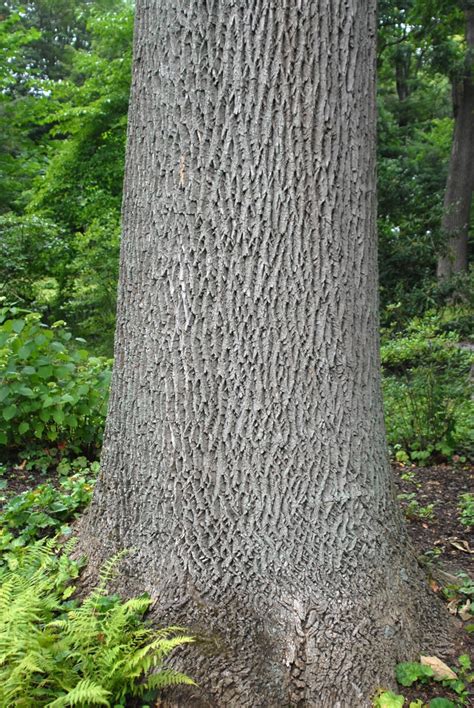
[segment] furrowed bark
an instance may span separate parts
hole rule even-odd
[[[199,682],[199,689],[171,695],[166,705],[239,707],[278,706],[365,706],[377,685],[389,683],[395,662],[431,645],[430,625],[442,636],[445,622],[416,567],[395,503],[386,452],[381,401],[378,343],[375,213],[375,2],[363,0],[342,3],[326,0],[138,1],[123,215],[124,221],[113,385],[100,475],[90,512],[81,529],[81,542],[94,567],[117,548],[133,548],[118,582],[126,592],[149,591],[156,600],[155,615],[160,622],[184,624],[202,640],[176,658],[179,665]]]

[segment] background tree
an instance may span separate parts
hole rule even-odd
[[[471,55],[465,37],[466,19],[469,13],[468,4],[437,0],[405,0],[400,3],[382,2],[380,8],[379,73],[379,220],[382,305],[401,302],[405,313],[419,312],[441,302],[449,291],[444,283],[437,289],[433,287],[433,274],[437,268],[438,254],[443,253],[438,265],[455,263],[452,255],[446,259],[450,229],[461,237],[456,241],[465,255],[462,270],[467,270],[467,241],[470,218],[472,146],[469,95]],[[454,132],[452,114],[457,116]],[[397,278],[393,277],[396,272],[403,274]]]
[[[459,1],[458,8],[451,9],[451,17],[460,25],[464,24],[463,55],[457,62],[451,62],[450,70],[452,85],[454,132],[443,206],[444,207],[441,227],[445,242],[444,251],[438,259],[437,274],[439,278],[445,278],[457,273],[465,272],[468,268],[468,243],[471,215],[472,195],[474,187],[474,80],[473,76],[474,62],[474,3]]]
[[[447,625],[417,571],[395,504],[384,440],[377,338],[377,282],[375,220],[375,3],[358,0],[345,7],[320,1],[201,4],[164,0],[156,3],[138,2],[127,164],[115,368],[101,475],[81,539],[94,565],[118,547],[134,548],[118,586],[123,590],[146,590],[154,596],[159,619],[183,624],[208,640],[194,648],[183,665],[200,682],[194,696],[181,699],[183,705],[261,706],[294,705],[366,705],[375,686],[388,683],[394,662],[436,643],[430,627],[442,638]]]

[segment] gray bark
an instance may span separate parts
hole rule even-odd
[[[468,244],[470,216],[474,183],[474,83],[472,65],[474,58],[474,8],[465,12],[466,20],[466,39],[468,51],[468,58],[466,64],[466,73],[463,79],[453,87],[453,99],[455,122],[454,133],[444,201],[441,229],[446,241],[446,251],[438,258],[437,275],[440,280],[468,270]]]
[[[114,376],[100,476],[90,512],[81,529],[81,542],[95,566],[118,547],[134,548],[118,581],[125,592],[148,591],[156,600],[156,620],[183,624],[204,639],[176,660],[201,685],[198,690],[168,699],[173,704],[248,708],[284,706],[365,706],[377,685],[388,685],[396,661],[413,655],[431,639],[429,625],[441,636],[445,622],[418,572],[394,500],[384,438],[378,348],[375,212],[375,1],[338,3],[327,0],[238,0],[198,2],[187,0],[142,0],[137,3],[135,49],[124,202],[124,218]]]

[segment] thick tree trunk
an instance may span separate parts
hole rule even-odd
[[[181,657],[181,666],[201,684],[198,692],[174,699],[177,704],[249,708],[287,706],[365,706],[374,687],[389,682],[396,660],[415,654],[430,638],[429,625],[443,635],[443,619],[416,568],[394,501],[384,439],[377,337],[377,284],[375,224],[375,134],[374,97],[375,1],[336,3],[325,0],[240,0],[197,2],[186,0],[142,0],[137,3],[135,54],[124,204],[124,223],[114,377],[101,472],[90,513],[80,532],[93,566],[118,547],[134,548],[118,584],[127,591],[146,590],[157,598],[156,615],[161,622],[181,623],[205,639]]]
[[[446,251],[438,258],[437,275],[440,280],[457,273],[464,272],[468,269],[468,243],[470,215],[474,185],[474,83],[472,65],[474,58],[474,10],[466,10],[466,38],[468,49],[468,58],[466,74],[463,80],[453,88],[453,99],[455,122],[453,141],[444,201],[441,229],[446,241]]]

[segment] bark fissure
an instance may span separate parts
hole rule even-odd
[[[116,548],[134,548],[119,579],[123,589],[149,591],[155,599],[158,620],[183,624],[208,640],[184,652],[179,662],[201,685],[196,695],[173,699],[179,705],[256,706],[363,706],[378,683],[386,683],[396,660],[416,651],[429,634],[420,619],[422,611],[438,614],[416,569],[395,504],[385,447],[379,374],[375,218],[374,117],[375,2],[239,0],[200,3],[181,0],[138,1],[123,217],[123,235],[114,375],[101,472],[91,510],[82,530],[83,543],[96,562]]]

